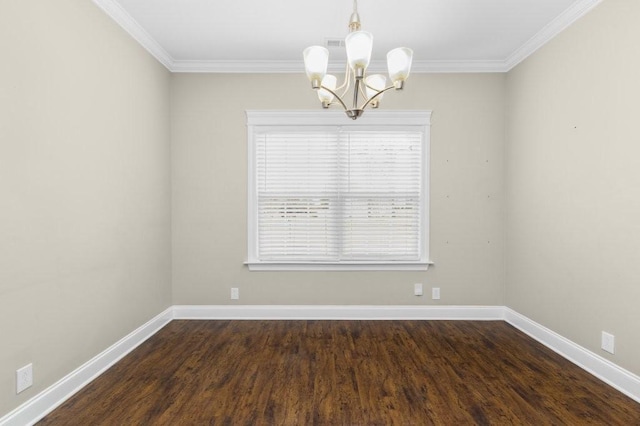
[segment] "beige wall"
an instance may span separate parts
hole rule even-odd
[[[90,1],[66,0],[19,0],[2,2],[0,17],[0,196],[0,417],[93,357],[170,305],[170,242],[169,73]],[[15,369],[33,362],[35,386],[16,396],[15,392]]]
[[[507,210],[508,214],[507,301],[508,306],[632,372],[640,374],[640,211],[640,128],[638,122],[640,91],[640,57],[638,47],[640,36],[640,3],[636,0],[607,0],[508,74],[507,83]],[[600,349],[600,337],[603,330],[616,335],[616,355],[609,355]]]
[[[504,290],[504,198],[503,190],[504,74],[413,75],[404,92],[387,94],[382,108],[433,109],[431,143],[431,258],[436,264],[426,272],[249,272],[243,264],[246,258],[247,170],[246,109],[314,109],[322,113],[316,97],[304,75],[213,75],[173,74],[171,87],[172,131],[173,303],[178,304],[230,304],[230,287],[240,287],[240,304],[433,304],[429,296],[413,297],[413,283],[424,282],[426,295],[431,286],[441,287],[441,304],[480,305],[502,305]]]

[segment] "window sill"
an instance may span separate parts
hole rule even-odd
[[[426,262],[415,262],[405,263],[399,262],[363,263],[350,263],[346,262],[340,263],[283,263],[261,262],[244,262],[248,267],[249,271],[426,271],[433,262],[428,261]]]

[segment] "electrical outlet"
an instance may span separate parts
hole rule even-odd
[[[238,300],[239,298],[239,288],[231,288],[231,299],[234,300]]]
[[[609,333],[603,331],[602,333],[601,342],[601,348],[606,351],[612,354],[616,353],[615,352],[615,336]]]
[[[414,295],[417,296],[422,296],[423,294],[423,287],[421,283],[418,283],[414,284]]]
[[[436,287],[432,288],[432,299],[435,300],[439,300],[440,298],[440,288],[434,288]]]
[[[16,393],[20,393],[26,389],[32,386],[33,382],[33,374],[32,365],[31,363],[17,370],[16,371]]]

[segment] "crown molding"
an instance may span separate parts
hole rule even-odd
[[[199,61],[191,60],[177,60],[172,63],[171,71],[183,73],[300,73],[304,72],[304,66],[303,61],[289,60],[282,60],[278,61],[272,60],[203,60]]]
[[[300,73],[304,72],[303,60],[176,60],[153,38],[114,0],[91,0],[126,31],[144,48],[170,71],[177,73]],[[503,73],[509,71],[599,4],[603,0],[578,0],[570,7],[536,34],[504,60],[414,60],[411,73]],[[382,61],[372,61],[369,68],[370,72],[386,72],[386,64]],[[340,73],[344,71],[344,65],[329,64],[329,72]]]
[[[156,59],[171,72],[174,60],[164,48],[141,27],[135,19],[124,10],[120,4],[113,0],[91,0],[119,25]]]
[[[172,72],[193,73],[304,73],[304,62],[300,60],[288,61],[264,60],[260,61],[248,60],[231,61],[227,60],[192,61],[175,60],[169,68]],[[422,61],[413,61],[411,73],[463,73],[506,72],[506,63],[501,60],[479,61]],[[377,73],[381,72],[386,73],[387,69],[386,62],[382,61],[372,61],[368,68],[368,72]],[[345,68],[345,64],[330,63],[327,71],[333,73],[343,73]]]
[[[413,61],[411,72],[414,73],[498,73],[506,71],[504,60],[452,60],[426,61]],[[386,64],[383,64],[382,70],[386,72]]]
[[[602,2],[602,0],[578,0],[566,10],[543,28],[531,38],[516,50],[504,61],[505,65],[505,72],[509,71],[527,58],[540,48],[574,23]]]

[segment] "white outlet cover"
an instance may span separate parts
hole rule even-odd
[[[239,288],[231,288],[231,299],[234,300],[238,300],[239,298]]]
[[[602,333],[601,348],[607,352],[614,354],[615,352],[615,336],[609,333],[603,331]]]
[[[435,300],[439,300],[440,298],[440,288],[432,288],[432,299]]]
[[[417,296],[422,296],[423,294],[423,287],[421,283],[418,283],[414,284],[414,295]]]
[[[26,389],[32,386],[33,382],[33,374],[32,365],[31,363],[17,370],[16,371],[16,393],[20,393]]]

